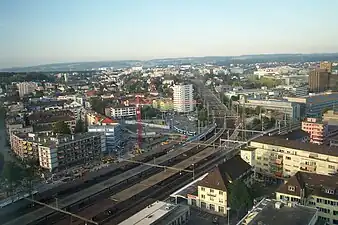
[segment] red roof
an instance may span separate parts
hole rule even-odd
[[[118,122],[111,119],[106,117],[107,118],[105,118],[100,122],[107,124],[116,123]]]
[[[96,95],[96,91],[94,90],[90,90],[86,92],[87,97],[88,96],[92,96]]]

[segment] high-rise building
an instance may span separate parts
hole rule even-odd
[[[329,84],[329,75],[330,75],[327,69],[318,68],[310,72],[309,77],[309,88],[310,92],[322,92],[328,90],[330,85]]]
[[[186,113],[194,111],[194,105],[195,105],[193,97],[193,85],[191,84],[178,84],[180,85],[175,85],[173,88],[174,93],[173,94],[173,102],[175,112]]]
[[[332,64],[333,66],[332,62],[324,61],[322,62],[320,62],[320,69],[323,69],[330,73],[332,73]]]
[[[22,97],[25,95],[29,94],[35,91],[35,89],[39,86],[36,83],[32,82],[21,82],[17,84],[17,87],[19,92],[19,96]]]

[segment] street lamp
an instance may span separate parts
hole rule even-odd
[[[229,218],[230,210],[232,208],[228,207],[226,208],[227,212],[227,215],[228,225],[230,225],[230,216]]]

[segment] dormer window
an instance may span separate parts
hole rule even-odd
[[[333,194],[336,192],[332,189],[327,188],[326,190],[325,188],[325,193],[333,195]]]
[[[295,186],[293,186],[289,185],[288,188],[288,190],[294,192],[295,190]]]

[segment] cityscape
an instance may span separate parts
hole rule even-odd
[[[131,51],[139,41],[137,35],[130,37],[128,32],[120,37],[135,38],[135,43],[130,43],[130,49],[124,49],[130,60],[123,58],[119,48],[113,58],[121,57],[114,61],[105,57],[108,51],[96,50],[96,59],[72,58],[74,55],[64,52],[63,62],[52,49],[63,48],[64,45],[75,51],[77,44],[73,46],[61,42],[72,38],[70,32],[55,42],[55,46],[44,48],[44,44],[27,39],[22,43],[41,46],[31,57],[20,53],[14,57],[16,50],[0,57],[0,225],[338,225],[338,49],[323,50],[332,53],[279,53],[279,50],[271,50],[271,54],[252,54],[250,51],[237,54],[212,55],[203,47],[206,57],[182,48],[176,56],[165,52],[145,59],[140,56],[147,55],[145,48]],[[72,30],[77,24],[91,23],[85,17],[67,17],[66,1],[50,4],[18,3],[3,3],[5,11],[15,14],[20,7],[47,9],[35,12],[50,22],[42,22],[40,28],[42,37],[46,28],[42,23],[68,23]],[[126,15],[151,15],[149,18],[163,22],[162,16],[150,14],[162,7],[176,7],[175,3],[137,4],[140,13],[126,3],[100,3],[100,7],[115,8],[127,4],[131,12]],[[88,18],[95,16],[98,28],[111,16],[96,18],[105,15],[92,3],[69,3],[69,7],[94,7]],[[183,9],[208,11],[212,7],[216,16],[217,6],[200,7],[182,4]],[[59,9],[65,10],[65,18],[56,21],[45,14],[48,10],[53,16]],[[91,36],[95,47],[101,34],[83,35],[78,41],[82,43]],[[192,22],[188,25],[198,25],[202,32],[210,31],[205,23]],[[131,22],[120,14],[124,24],[137,24],[146,19]],[[6,37],[0,38],[0,47],[4,46],[5,53]],[[89,42],[82,47],[92,51]],[[218,24],[215,17],[205,19]],[[168,27],[176,22],[164,20]],[[179,46],[180,41],[174,38],[172,41]],[[107,37],[112,33],[105,27]],[[317,49],[317,43],[313,42],[313,49]],[[210,43],[200,43],[211,48]],[[34,63],[40,57],[47,58]],[[4,31],[0,22],[0,32]]]

